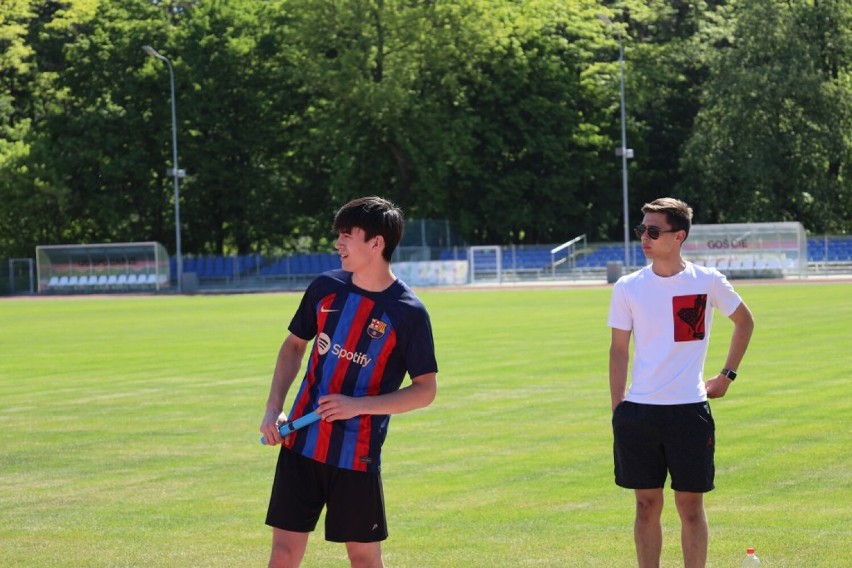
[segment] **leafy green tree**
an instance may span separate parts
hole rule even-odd
[[[852,156],[849,131],[852,126],[850,79],[850,17],[852,5],[848,0],[782,3],[764,0],[738,4],[730,45],[718,51],[692,136],[687,145],[683,162],[685,195],[701,204],[702,222],[747,222],[799,220],[809,229],[818,232],[845,232],[851,229],[848,213],[852,204],[852,189],[848,173]]]
[[[61,241],[68,218],[66,206],[72,196],[63,178],[65,174],[50,152],[43,151],[50,138],[44,127],[50,117],[64,113],[68,94],[59,84],[61,74],[66,68],[63,53],[64,45],[72,40],[81,23],[92,17],[96,3],[92,0],[60,2],[44,0],[15,1],[2,4],[2,33],[6,49],[1,62],[3,82],[0,92],[0,123],[3,129],[0,145],[0,199],[3,203],[0,213],[0,248],[14,255],[32,255],[36,244]]]
[[[586,232],[591,239],[621,238],[621,167],[613,151],[620,145],[618,46],[612,29],[595,16],[605,11],[619,29],[625,47],[628,143],[637,152],[630,164],[630,210],[663,193],[679,194],[696,206],[699,222],[798,219],[812,231],[849,232],[852,113],[852,0],[754,1],[712,0],[523,0],[342,0],[148,0],[7,0],[0,4],[0,255],[29,256],[36,244],[156,239],[174,251],[173,184],[165,171],[172,160],[169,70],[140,50],[147,43],[169,58],[175,68],[180,164],[190,174],[181,183],[183,252],[190,254],[277,251],[329,242],[328,220],[343,200],[369,193],[383,193],[403,206],[410,218],[449,218],[457,235],[469,243],[556,243]]]
[[[33,49],[26,43],[27,23],[33,17],[29,0],[10,0],[0,5],[0,45],[4,46],[0,54],[0,115],[0,152],[0,156],[9,156],[14,150],[8,146],[22,138],[22,129],[26,130],[16,100],[23,96],[28,86],[27,81],[33,62]]]
[[[730,9],[727,1],[681,0],[620,0],[606,3],[614,26],[618,27],[624,44],[628,147],[634,149],[634,158],[629,161],[629,213],[636,216],[643,203],[664,195],[674,195],[680,192],[682,177],[680,166],[684,142],[689,136],[701,105],[700,96],[709,75],[709,60],[713,51],[723,41],[730,25],[727,15]],[[609,224],[612,230],[620,226],[620,218]],[[619,238],[620,232],[609,230],[610,238]],[[619,136],[612,129],[613,137]]]
[[[366,192],[381,192],[399,201],[414,217],[447,216],[470,242],[537,242],[575,236],[585,225],[597,225],[610,207],[606,199],[602,205],[595,181],[599,153],[610,149],[597,124],[603,117],[606,94],[594,77],[600,70],[587,71],[604,41],[594,17],[595,3],[526,2],[522,5],[474,0],[447,3],[358,0],[346,3],[291,1],[293,39],[297,63],[311,102],[300,119],[300,154],[310,156],[313,169],[302,176],[309,192],[328,187],[327,205]],[[587,189],[593,198],[584,200],[583,191]]]
[[[417,199],[411,194],[417,175],[412,149],[417,102],[413,96],[417,77],[424,63],[419,57],[425,40],[433,30],[434,4],[430,2],[407,2],[395,0],[351,0],[347,2],[292,0],[287,5],[290,22],[288,37],[295,69],[306,97],[303,108],[289,117],[288,128],[295,141],[290,150],[297,156],[292,162],[301,181],[295,192],[300,202],[326,216],[343,200],[366,193],[383,193],[412,211],[417,209]]]
[[[189,174],[183,195],[186,215],[187,250],[210,253],[243,252],[274,249],[282,245],[295,228],[293,183],[284,158],[288,151],[286,124],[297,111],[297,86],[285,43],[286,15],[279,6],[247,1],[200,3],[189,11],[175,34],[176,72],[181,75],[180,118],[182,131],[181,154]]]
[[[601,175],[600,159],[612,151],[611,141],[601,132],[601,124],[606,124],[610,86],[603,85],[606,69],[594,65],[604,44],[594,3],[563,5],[546,2],[533,2],[520,6],[507,6],[498,12],[482,43],[487,47],[475,63],[475,71],[466,82],[465,112],[473,117],[472,139],[474,143],[462,165],[447,181],[452,192],[449,201],[462,230],[475,242],[556,242],[568,239],[605,223],[618,193],[604,191],[605,186],[616,188],[614,173]]]
[[[63,196],[56,225],[60,232],[53,242],[103,242],[150,239],[173,241],[162,237],[169,234],[167,201],[162,187],[152,182],[152,158],[156,159],[157,142],[144,134],[150,130],[147,120],[158,96],[136,72],[144,56],[139,47],[153,38],[165,36],[167,23],[161,11],[146,3],[127,5],[121,2],[105,0],[66,31],[67,36],[57,34],[50,39],[57,68],[61,70],[54,81],[59,95],[38,123],[38,136],[33,139],[32,162]],[[163,166],[155,169],[163,175]]]

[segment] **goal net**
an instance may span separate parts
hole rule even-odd
[[[469,248],[469,256],[470,284],[483,283],[502,283],[502,254],[500,246],[473,246]]]

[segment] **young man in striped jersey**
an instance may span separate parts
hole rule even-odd
[[[429,314],[410,288],[396,278],[391,269],[390,259],[402,236],[404,222],[401,210],[381,197],[366,197],[349,202],[338,211],[333,226],[338,236],[336,246],[343,268],[322,274],[310,284],[289,327],[289,332],[280,349],[260,430],[270,444],[282,444],[266,521],[274,529],[269,567],[298,567],[306,550],[309,533],[314,530],[322,509],[326,507],[325,536],[328,541],[345,543],[352,567],[383,567],[381,543],[387,536],[380,466],[381,451],[391,415],[426,407],[436,398],[437,368]],[[282,439],[277,426],[290,418],[295,419],[316,409],[323,419]],[[306,371],[288,415],[281,412],[311,339],[312,343]],[[401,388],[406,373],[412,382]]]

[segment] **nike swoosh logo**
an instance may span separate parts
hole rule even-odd
[[[341,310],[334,309],[330,309],[323,307],[322,306],[320,310],[322,314],[323,313],[327,313],[338,312]]]

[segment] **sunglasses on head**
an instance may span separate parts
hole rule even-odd
[[[640,224],[634,228],[634,232],[639,240],[647,232],[649,238],[653,240],[657,240],[662,233],[671,233],[679,231],[681,229],[673,229],[665,230],[655,226],[645,226],[644,224]]]

